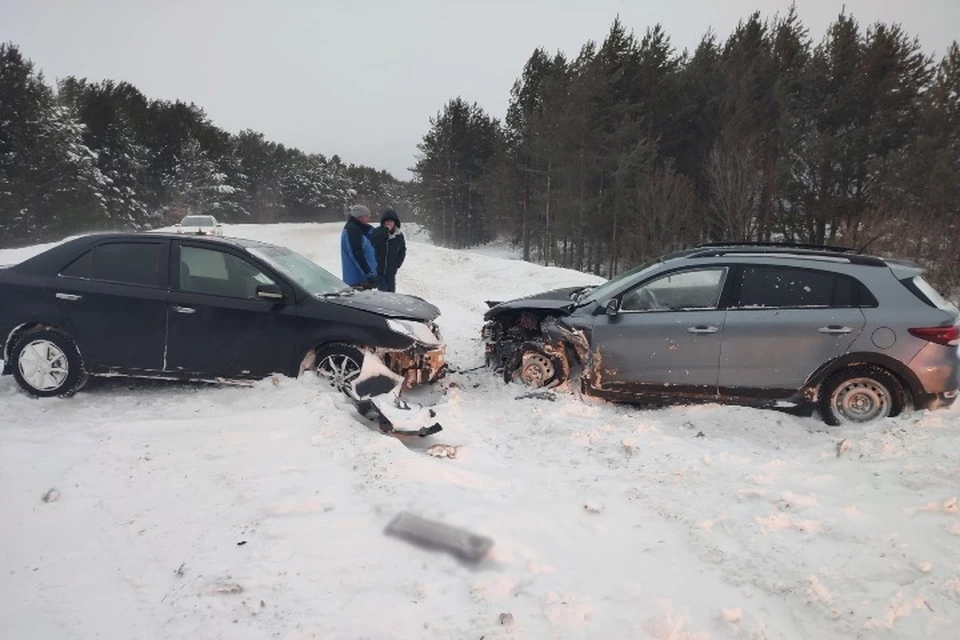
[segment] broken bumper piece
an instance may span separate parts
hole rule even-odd
[[[381,432],[392,435],[426,437],[442,430],[441,424],[433,420],[436,415],[433,410],[423,408],[416,411],[400,397],[405,379],[390,369],[374,354],[367,352],[365,356],[360,375],[346,388],[345,393],[361,416],[378,427]]]

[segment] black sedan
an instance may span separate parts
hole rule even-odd
[[[276,373],[293,376],[312,369],[341,389],[359,375],[365,354],[374,354],[411,386],[436,380],[444,369],[444,346],[434,322],[440,310],[418,297],[371,291],[356,291],[308,259],[288,249],[250,240],[149,233],[111,233],[89,235],[69,240],[19,264],[0,269],[0,335],[4,374],[12,374],[27,393],[42,397],[70,395],[82,386],[89,376],[125,376],[207,381],[257,379]]]

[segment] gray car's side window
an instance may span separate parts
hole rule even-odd
[[[858,281],[846,275],[820,270],[791,267],[749,266],[742,269],[740,278],[738,299],[733,304],[733,308],[851,308],[876,306],[876,301],[866,288]]]
[[[273,280],[247,261],[224,251],[190,246],[180,246],[180,291],[216,295],[239,298],[256,298],[256,287],[261,284],[275,284]]]
[[[645,283],[624,295],[621,304],[621,311],[669,311],[714,309],[718,306],[727,270],[724,266],[712,268],[689,270],[669,274]]]

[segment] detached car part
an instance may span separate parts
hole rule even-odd
[[[405,379],[392,371],[374,353],[365,352],[360,374],[344,387],[343,391],[361,416],[372,423],[383,433],[391,435],[425,437],[435,434],[442,430],[442,426],[434,420],[436,414],[432,409],[422,408],[415,410],[401,397]]]
[[[427,549],[448,551],[465,562],[475,563],[485,558],[493,546],[493,540],[445,523],[427,519],[405,512],[396,516],[385,529],[386,534],[406,540]]]

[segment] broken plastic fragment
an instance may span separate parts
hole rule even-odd
[[[450,552],[462,560],[474,563],[483,559],[494,545],[492,539],[471,533],[465,530],[440,522],[425,519],[410,513],[405,512],[396,516],[385,529],[386,534],[401,538],[425,548]]]

